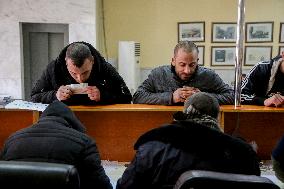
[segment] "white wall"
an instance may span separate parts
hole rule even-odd
[[[96,0],[0,0],[0,76],[0,94],[7,94],[17,99],[22,98],[23,94],[23,83],[21,78],[23,77],[22,70],[22,56],[21,58],[22,51],[20,46],[21,44],[20,22],[35,23],[56,23],[69,24],[69,42],[80,41],[85,41],[90,43],[96,47]]]

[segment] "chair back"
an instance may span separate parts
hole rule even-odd
[[[211,171],[197,170],[190,170],[192,171],[187,171],[182,174],[179,178],[175,185],[174,189],[226,189],[241,189],[245,188],[254,189],[280,189],[280,187],[272,182],[271,180],[265,177],[258,176],[252,175],[237,174],[229,173],[224,173]]]
[[[17,187],[33,189],[34,188],[47,189],[45,188],[54,189],[58,188],[63,189],[80,189],[80,180],[79,175],[76,168],[72,165],[62,164],[57,163],[37,162],[12,161],[11,161],[0,161],[0,186],[8,186],[11,188],[15,188]]]

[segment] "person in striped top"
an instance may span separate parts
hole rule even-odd
[[[264,61],[260,62],[254,66],[243,80],[241,90],[242,88],[241,96],[241,100],[242,104],[260,105],[269,106],[280,107],[284,106],[284,51],[282,54],[274,58],[269,61]]]

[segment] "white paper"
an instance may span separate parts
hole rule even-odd
[[[74,84],[66,85],[70,87],[72,92],[74,93],[72,94],[86,94],[86,87],[88,87],[88,83],[82,83],[78,84]]]
[[[6,105],[5,104],[5,109],[24,109],[31,110],[44,111],[47,107],[50,104],[35,103],[27,101],[19,100],[15,100],[11,102]]]

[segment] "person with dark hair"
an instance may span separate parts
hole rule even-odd
[[[123,79],[111,65],[105,61],[105,60],[100,54],[92,45],[85,42],[75,42],[66,46],[55,60],[48,64],[41,77],[32,88],[31,97],[32,102],[50,103],[55,100],[59,100],[69,105],[83,105],[106,104],[118,104],[131,103],[132,97],[130,92]]]
[[[269,61],[264,61],[260,62],[253,67],[242,82],[241,101],[244,104],[259,105],[279,107],[284,106],[284,62],[283,64],[284,56],[284,52],[282,52],[282,57],[278,56],[274,58]]]
[[[141,189],[172,188],[181,174],[189,170],[208,170],[220,172],[253,175],[260,175],[259,159],[252,146],[242,140],[223,133],[218,124],[219,104],[216,98],[208,93],[202,92],[198,92],[189,97],[184,106],[184,111],[174,114],[174,122],[151,130],[140,136],[134,146],[136,153],[132,161],[128,166],[122,176],[117,182],[116,189]]]
[[[72,111],[63,102],[55,101],[44,110],[37,123],[29,127],[21,129],[13,134],[5,141],[0,158],[2,160],[11,161],[44,162],[58,163],[74,165],[77,169],[80,177],[80,188],[84,189],[89,188],[112,189],[111,183],[102,166],[100,156],[95,141],[85,133],[85,128]]]
[[[220,105],[221,104],[232,104],[234,99],[233,90],[212,70],[199,65],[198,64],[198,48],[192,41],[181,41],[176,46],[174,50],[174,55],[171,61],[171,65],[166,65],[158,67],[152,70],[148,77],[138,88],[133,97],[133,103],[149,104],[172,105],[182,105],[186,99],[193,94],[201,91],[209,93],[216,97]]]

